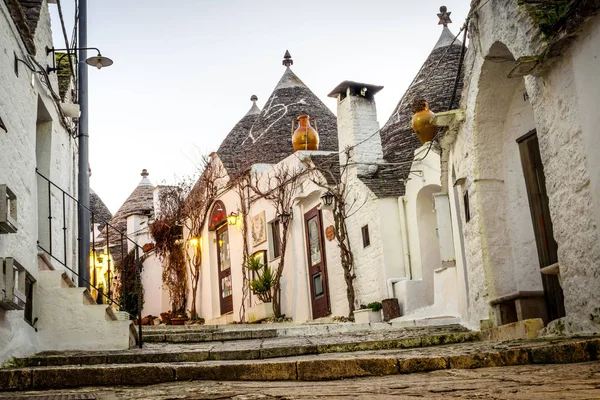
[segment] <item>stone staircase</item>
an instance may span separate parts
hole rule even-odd
[[[155,341],[144,345],[143,349],[136,348],[119,351],[79,351],[45,352],[18,361],[19,367],[0,370],[0,390],[44,390],[94,386],[147,385],[169,382],[197,380],[255,380],[259,381],[292,380],[312,381],[421,372],[451,368],[473,368],[538,363],[596,361],[600,356],[600,338],[556,339],[551,341],[539,340],[497,343],[480,341],[480,332],[472,332],[458,325],[415,327],[395,327],[391,324],[351,324],[286,325],[281,324],[218,326],[152,327],[147,330],[147,338]]]
[[[94,350],[101,349],[121,350],[133,347],[137,339],[137,334],[131,322],[125,318],[119,318],[110,306],[96,303],[88,290],[75,285],[65,272],[57,270],[39,270],[34,314],[38,317],[35,327],[38,331],[40,348],[56,350]]]

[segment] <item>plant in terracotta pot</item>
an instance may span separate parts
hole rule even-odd
[[[184,325],[186,321],[190,320],[189,319],[187,313],[184,312],[184,313],[173,314],[170,319],[172,325]]]
[[[168,312],[164,312],[160,314],[161,320],[163,324],[170,324],[171,313],[170,309]]]

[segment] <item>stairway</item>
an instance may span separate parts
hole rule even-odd
[[[155,327],[149,335],[163,336],[163,341],[145,344],[143,349],[136,348],[118,351],[79,351],[45,352],[19,360],[20,368],[0,369],[0,390],[44,390],[94,386],[149,385],[167,382],[198,380],[254,380],[259,381],[292,380],[312,381],[413,373],[453,368],[475,368],[540,363],[560,363],[596,360],[600,358],[600,338],[533,340],[513,342],[480,342],[480,334],[455,325],[446,326],[395,328],[390,324],[375,324],[368,329],[352,330],[355,324],[328,324],[278,327],[249,325],[243,326]],[[170,331],[178,338],[166,342]],[[323,333],[335,329],[345,331],[338,333]],[[206,335],[195,339],[192,335]]]
[[[76,286],[65,272],[57,270],[39,270],[36,297],[34,304],[34,314],[37,318],[35,327],[38,331],[40,348],[44,350],[122,350],[134,347],[137,337],[131,321],[123,318],[119,319],[113,309],[105,304],[96,304],[88,289]]]

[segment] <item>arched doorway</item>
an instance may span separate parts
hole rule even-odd
[[[562,292],[556,276],[542,275],[539,269],[547,266],[552,257],[543,257],[543,252],[556,252],[556,248],[548,248],[549,239],[553,242],[549,212],[541,223],[539,210],[548,208],[548,200],[545,194],[544,174],[535,137],[535,121],[523,78],[508,78],[508,74],[514,65],[514,58],[505,44],[496,41],[491,47],[481,68],[475,105],[473,137],[475,153],[474,179],[469,188],[472,208],[477,210],[471,223],[477,224],[484,272],[494,323],[500,325],[528,318],[541,317],[546,322],[564,315]]]
[[[209,221],[209,231],[214,231],[216,235],[215,240],[217,251],[217,272],[219,289],[220,309],[221,314],[226,314],[233,311],[233,306],[231,266],[228,225],[227,222],[227,213],[223,201],[217,200],[212,208]]]

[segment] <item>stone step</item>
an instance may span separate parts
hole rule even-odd
[[[332,335],[321,337],[285,337],[261,339],[240,340],[233,342],[219,342],[188,344],[147,344],[141,349],[106,352],[47,352],[19,360],[24,366],[36,366],[87,365],[103,364],[182,362],[199,362],[213,360],[249,360],[296,356],[312,354],[339,353],[424,347],[455,343],[478,341],[481,336],[478,332],[446,331],[424,332],[420,331],[402,330],[403,331],[344,335]]]
[[[363,324],[347,323],[339,323],[337,324],[319,324],[289,325],[279,324],[214,326],[206,325],[176,326],[160,326],[144,327],[144,341],[152,343],[162,342],[177,343],[190,343],[268,338],[279,337],[304,337],[325,335],[358,333],[403,331],[413,329],[420,330],[424,332],[433,332],[437,330],[450,331],[469,331],[459,324],[434,326],[433,324],[421,327],[407,326],[403,323],[367,323]]]
[[[233,381],[268,381],[281,380],[316,381],[387,375],[405,374],[445,369],[465,369],[533,364],[573,363],[593,361],[600,359],[600,337],[590,338],[521,341],[498,344],[487,342],[466,343],[415,349],[364,351],[352,353],[307,355],[267,360],[207,361],[203,362],[103,364],[74,366],[37,367],[0,370],[0,390],[43,390],[91,386],[149,385],[167,382],[199,380]]]

